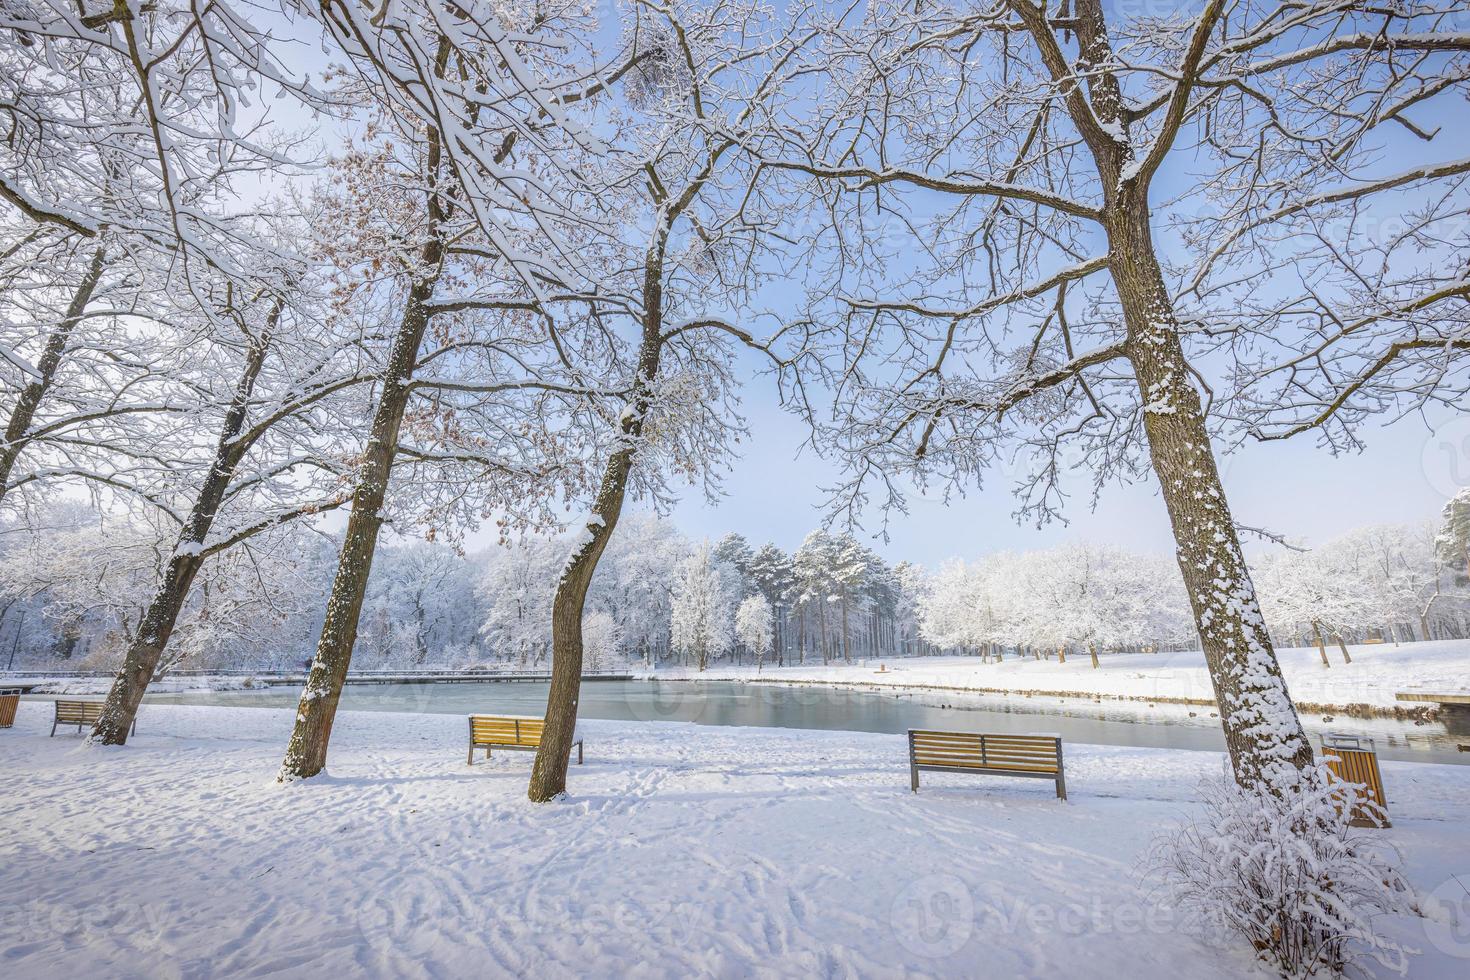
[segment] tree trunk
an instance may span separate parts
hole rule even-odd
[[[844,662],[850,664],[851,660],[849,646],[849,612],[847,591],[844,587],[842,594],[842,632],[841,636],[842,646],[842,654]]]
[[[818,608],[818,625],[822,659],[824,665],[828,665],[830,661],[829,650],[829,638],[825,615],[826,602],[824,598],[819,601]]]
[[[48,337],[42,356],[35,366],[38,376],[22,389],[12,410],[0,448],[0,500],[4,499],[15,463],[30,441],[30,429],[36,410],[53,384],[72,332],[81,321],[105,268],[105,248],[100,246],[94,252],[90,263],[75,291],[63,319]]]
[[[1125,326],[1124,352],[1132,366],[1142,402],[1145,439],[1176,540],[1176,557],[1188,595],[1217,700],[1235,778],[1244,787],[1273,787],[1284,769],[1301,769],[1313,763],[1312,751],[1285,685],[1261,614],[1214,458],[1201,399],[1191,379],[1169,290],[1152,240],[1149,189],[1152,173],[1136,166],[1122,86],[1111,68],[1117,61],[1109,41],[1102,0],[1075,0],[1072,11],[1080,64],[1086,66],[1086,93],[1074,82],[1063,90],[1063,101],[1095,163],[1103,198],[1100,219],[1109,239],[1108,270],[1115,287]],[[1054,76],[1073,70],[1059,51],[1044,8],[1026,2],[1010,5],[1039,44]],[[1219,6],[1207,8],[1207,16],[1219,17]],[[1157,134],[1151,139],[1172,139],[1174,134]]]
[[[1330,668],[1330,662],[1326,652],[1324,635],[1320,625],[1321,624],[1314,621],[1313,624],[1315,643],[1319,651],[1319,656],[1324,668]]]
[[[527,796],[534,802],[547,802],[564,793],[570,752],[574,738],[582,667],[582,623],[585,599],[599,560],[621,515],[629,475],[632,470],[659,369],[662,346],[662,250],[664,242],[661,236],[651,249],[644,268],[644,316],[631,410],[623,413],[620,424],[620,444],[607,461],[586,529],[584,543],[573,553],[559,581],[553,603],[553,649],[552,674],[541,741],[535,759]]]
[[[1144,408],[1144,426],[1153,465],[1173,527],[1177,560],[1187,589],[1219,707],[1226,740],[1237,780],[1244,786],[1273,781],[1276,766],[1299,768],[1312,764],[1312,751],[1290,698],[1260,611],[1213,455],[1199,394],[1192,384],[1170,298],[1153,248],[1146,193],[1115,175],[1105,219],[1111,245],[1111,270],[1127,327],[1127,356],[1132,363]]]
[[[1100,665],[1095,643],[1089,641],[1088,648],[1091,660],[1091,665],[1093,669],[1098,669]]]
[[[284,781],[315,776],[324,769],[333,722],[352,656],[361,611],[382,520],[381,513],[397,448],[402,418],[412,390],[408,387],[429,318],[427,306],[439,277],[443,249],[439,238],[431,237],[422,250],[420,267],[434,271],[413,283],[392,348],[352,498],[351,510],[317,650],[300,698],[296,719],[278,779]],[[431,166],[437,165],[437,153],[431,152]]]
[[[1341,632],[1334,632],[1333,636],[1340,650],[1345,664],[1351,664],[1352,660]]]
[[[775,628],[773,632],[773,653],[778,667],[784,666],[784,655],[787,630],[786,614],[785,610],[778,602],[775,606]]]
[[[211,466],[202,484],[159,583],[127,651],[90,738],[105,745],[124,745],[148,685],[153,677],[204,557],[202,549],[235,471],[250,444],[237,442],[247,416],[249,401],[269,348],[269,339],[282,310],[279,303],[273,308],[267,328],[251,348],[221,428]]]

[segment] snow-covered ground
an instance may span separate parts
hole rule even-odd
[[[970,689],[1015,693],[1042,692],[1149,699],[1186,699],[1209,703],[1214,697],[1201,651],[1175,653],[1102,655],[1095,670],[1086,654],[1069,656],[1066,663],[1008,656],[1001,662],[982,663],[979,658],[953,656],[870,660],[849,664],[764,667],[758,674],[755,665],[717,666],[700,675],[688,670],[658,670],[656,677],[732,678]],[[1292,695],[1299,703],[1335,707],[1364,704],[1380,707],[1408,706],[1394,700],[1396,692],[1421,691],[1436,693],[1470,692],[1470,639],[1401,644],[1349,645],[1352,664],[1345,664],[1336,645],[1327,647],[1331,666],[1323,667],[1316,647],[1277,650]]]
[[[291,723],[290,711],[146,704],[137,737],[124,749],[88,748],[75,734],[48,739],[49,704],[26,701],[14,729],[0,732],[0,974],[8,978],[75,976],[798,976],[1237,977],[1251,970],[1245,952],[1209,945],[1180,923],[1136,872],[1153,834],[1195,810],[1198,778],[1223,766],[1218,754],[1077,745],[1068,749],[1068,804],[1059,803],[1044,780],[931,776],[919,796],[909,794],[904,741],[897,736],[647,723],[586,722],[587,765],[572,768],[569,799],[538,808],[523,798],[531,756],[515,752],[466,767],[463,720],[451,715],[345,712],[337,718],[329,776],[284,788],[272,781]],[[1383,834],[1419,886],[1460,902],[1470,881],[1470,768],[1388,763],[1384,777],[1395,825]],[[1412,968],[1415,977],[1464,977],[1470,968],[1470,933],[1401,919],[1389,928],[1423,952]]]
[[[150,684],[148,689],[150,693],[184,693],[251,689],[264,685],[252,678],[239,676],[209,675],[189,675],[185,676],[167,676]],[[72,695],[105,695],[111,690],[114,678],[108,675],[88,677],[43,677],[25,676],[24,682],[34,694]],[[0,690],[7,686],[7,676],[0,673]]]

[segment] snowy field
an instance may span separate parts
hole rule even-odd
[[[903,738],[883,735],[603,722],[586,723],[587,765],[572,769],[569,800],[536,808],[524,799],[530,754],[509,753],[466,768],[464,722],[457,716],[347,712],[338,717],[329,776],[285,788],[272,781],[291,722],[289,711],[144,705],[139,734],[125,750],[87,748],[75,734],[48,739],[50,704],[27,701],[13,730],[0,731],[0,896],[0,976],[528,976],[1023,976],[1236,977],[1252,970],[1247,955],[1196,936],[1144,884],[1136,871],[1154,833],[1195,810],[1197,780],[1224,762],[1217,754],[1070,745],[1066,805],[1043,780],[930,776],[918,797],[909,793]],[[1383,833],[1420,887],[1457,901],[1470,877],[1470,768],[1389,763],[1384,772],[1395,827]],[[1470,969],[1470,933],[1403,919],[1390,929],[1423,952],[1410,975],[1463,978]]]
[[[954,656],[869,660],[862,663],[773,667],[766,665],[758,674],[755,665],[713,667],[701,675],[688,670],[659,670],[657,677],[698,676],[707,679],[739,678],[978,689],[1011,692],[1058,692],[1146,699],[1164,698],[1214,701],[1202,651],[1152,654],[1103,654],[1095,670],[1087,654],[1069,656],[1066,663],[1009,656],[1002,662],[982,663],[979,658]],[[1323,668],[1317,647],[1281,649],[1277,651],[1291,694],[1298,703],[1334,706],[1361,704],[1394,708],[1396,693],[1401,691],[1470,692],[1470,639],[1401,644],[1349,645],[1352,664],[1344,664],[1338,647],[1327,646],[1331,667]]]

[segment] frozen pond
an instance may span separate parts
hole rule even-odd
[[[1207,750],[1224,750],[1218,719],[1210,717],[1211,708],[1094,701],[1090,698],[1012,697],[944,692],[863,691],[818,686],[724,681],[596,681],[582,684],[580,716],[594,719],[692,722],[707,725],[902,733],[912,727],[1019,733],[1052,732],[1071,742]],[[468,714],[473,712],[539,715],[545,711],[546,683],[348,685],[343,695],[342,709]],[[1311,714],[1303,719],[1313,738],[1326,730],[1373,736],[1382,758],[1470,765],[1470,753],[1458,752],[1457,743],[1470,743],[1470,733],[1450,734],[1442,724],[1415,725],[1387,719],[1361,719],[1339,716],[1330,724]],[[294,707],[299,691],[291,686],[262,690],[150,695],[148,702],[273,707]]]

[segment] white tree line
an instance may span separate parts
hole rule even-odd
[[[816,530],[790,555],[771,544],[755,550],[734,533],[715,543],[691,540],[666,519],[635,513],[619,524],[589,592],[584,639],[592,669],[756,663],[763,667],[843,662],[844,624],[850,660],[950,654],[995,658],[1082,659],[1095,665],[1110,653],[1199,648],[1178,568],[1166,556],[1083,542],[946,562],[931,570],[905,561],[892,566],[851,537]],[[570,544],[566,537],[532,537],[466,555],[435,541],[388,544],[370,577],[360,621],[355,662],[362,669],[508,666],[545,670],[551,663],[550,608]],[[1361,527],[1310,549],[1265,548],[1252,562],[1269,628],[1282,646],[1339,646],[1371,640],[1398,642],[1470,637],[1470,581],[1465,577],[1464,530],[1453,500],[1438,524]],[[147,603],[160,560],[154,530],[70,504],[53,509],[43,523],[0,530],[0,664],[21,669],[113,670]],[[164,673],[171,669],[298,669],[308,660],[339,538],[298,528],[287,528],[203,563],[200,585],[181,619]]]

